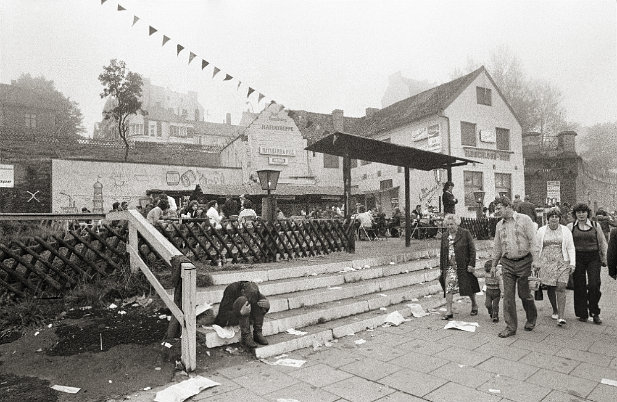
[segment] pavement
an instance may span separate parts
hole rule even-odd
[[[254,360],[242,365],[191,373],[221,383],[192,397],[189,401],[450,401],[617,401],[617,282],[610,278],[604,268],[602,274],[601,325],[579,322],[573,312],[572,291],[567,291],[566,327],[558,327],[556,320],[551,319],[552,310],[546,294],[543,301],[536,301],[538,320],[535,329],[529,332],[523,330],[524,313],[518,298],[519,329],[515,336],[503,339],[496,336],[505,326],[502,316],[500,323],[492,323],[484,306],[484,295],[478,296],[479,316],[470,316],[471,305],[468,298],[455,299],[453,319],[479,323],[475,333],[445,328],[439,309],[422,318],[412,318],[398,326],[378,327],[338,339],[327,345],[319,345],[289,353],[285,358],[305,361],[299,368],[271,364],[278,358],[271,358],[264,361]],[[361,246],[355,258],[366,253],[392,253],[396,242],[388,241]],[[133,401],[152,401],[156,392],[166,388],[174,383],[148,391],[127,395]],[[436,241],[426,241],[414,247],[435,247]],[[355,256],[339,252],[337,258]],[[603,379],[612,380],[614,385],[602,384]]]

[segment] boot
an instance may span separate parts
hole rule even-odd
[[[241,333],[241,339],[240,343],[245,347],[253,349],[259,347],[253,340],[251,336],[250,324],[248,315],[247,317],[242,317],[239,321]]]
[[[262,333],[263,321],[263,316],[259,317],[256,317],[255,321],[253,325],[253,340],[259,344],[262,345],[267,345],[269,344],[267,340],[263,335]]]

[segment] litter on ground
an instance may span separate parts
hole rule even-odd
[[[462,321],[450,320],[443,329],[456,329],[468,332],[475,332],[477,327],[480,325],[476,322],[466,322]]]
[[[419,304],[407,304],[407,305],[411,310],[412,315],[417,318],[420,318],[429,315],[429,313],[425,312],[421,305]]]
[[[220,384],[204,377],[197,376],[173,385],[161,391],[157,392],[154,402],[181,402],[193,396],[198,394],[205,389],[220,385]]]
[[[357,339],[359,340],[355,340],[354,342],[356,345],[360,345],[366,343],[366,340],[362,339]]]
[[[81,388],[67,386],[59,385],[54,385],[50,387],[53,389],[62,392],[74,394],[79,392]]]
[[[225,339],[230,339],[234,337],[235,336],[235,332],[234,327],[230,326],[226,327],[220,327],[219,325],[213,324],[212,327],[216,332],[219,337]]]
[[[617,387],[617,381],[609,379],[603,378],[601,381],[602,385],[603,384],[609,385]]]
[[[306,332],[297,330],[293,328],[289,328],[286,332],[290,334],[300,336],[305,335],[308,333]]]
[[[388,314],[388,315],[385,320],[385,323],[397,326],[401,324],[402,322],[409,321],[409,319],[405,319],[399,311],[395,311]]]

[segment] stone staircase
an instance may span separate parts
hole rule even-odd
[[[198,332],[208,348],[239,342],[239,330],[236,326],[236,335],[230,339],[221,338],[209,326],[218,311],[218,304],[227,285],[238,280],[250,280],[258,283],[262,294],[268,297],[271,308],[265,319],[263,331],[270,344],[256,349],[255,353],[258,358],[266,358],[299,349],[325,343],[334,339],[383,324],[389,313],[397,311],[405,317],[411,316],[410,303],[420,303],[425,310],[437,307],[444,303],[439,282],[439,249],[424,250],[393,255],[314,265],[307,265],[256,270],[212,273],[212,286],[197,289],[197,306],[207,303],[214,304],[213,313],[198,319]],[[300,336],[287,333],[290,328],[305,332]],[[486,252],[478,250],[478,261],[487,256]]]

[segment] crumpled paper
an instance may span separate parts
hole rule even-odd
[[[235,332],[234,327],[230,326],[224,328],[219,326],[213,323],[212,327],[220,338],[229,339],[233,338],[235,336]]]
[[[308,333],[303,331],[302,331],[294,329],[295,328],[290,328],[285,331],[290,334],[300,336],[305,335]]]
[[[55,390],[67,393],[71,393],[74,394],[79,392],[81,388],[67,386],[59,385],[54,385],[50,387]]]
[[[395,311],[387,315],[385,322],[393,325],[396,326],[400,325],[402,322],[409,321],[409,319],[405,319],[399,311]]]
[[[162,391],[157,392],[154,402],[181,402],[195,395],[208,388],[220,385],[220,384],[202,376],[197,376],[173,385]]]
[[[480,325],[476,322],[466,322],[462,321],[450,320],[443,329],[458,329],[464,331],[471,332],[475,332],[476,328]]]
[[[411,310],[412,315],[417,318],[423,317],[429,315],[429,313],[425,312],[421,305],[419,304],[407,304],[407,305]]]

